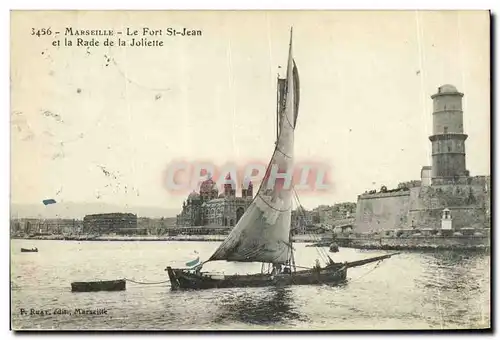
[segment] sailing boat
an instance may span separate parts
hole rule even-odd
[[[174,269],[170,266],[166,268],[172,289],[200,289],[242,287],[252,287],[315,284],[333,284],[345,282],[348,268],[385,259],[395,254],[381,256],[356,262],[334,263],[329,256],[327,266],[322,268],[318,260],[313,268],[298,270],[294,259],[294,252],[291,234],[291,218],[293,185],[285,185],[284,178],[273,179],[280,173],[289,173],[293,168],[294,132],[297,121],[300,96],[298,70],[292,55],[292,32],[291,30],[286,79],[278,79],[278,127],[275,148],[262,183],[253,201],[227,237],[208,260],[193,268]],[[225,276],[202,273],[201,269],[204,263],[219,260],[245,262],[262,262],[262,273],[247,275],[231,275]],[[274,176],[270,175],[274,170]]]

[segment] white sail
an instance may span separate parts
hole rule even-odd
[[[274,152],[262,183],[254,200],[226,239],[209,259],[208,261],[223,260],[245,262],[285,263],[289,260],[291,251],[290,238],[290,231],[292,196],[293,187],[291,181],[291,175],[293,171],[294,133],[298,110],[299,95],[298,72],[292,56],[292,37],[290,37],[290,47],[288,60],[286,84],[286,99],[284,109],[280,112],[279,129],[279,134]],[[283,179],[275,179],[270,173],[288,173],[290,177],[289,183]]]

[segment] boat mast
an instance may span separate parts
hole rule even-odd
[[[289,264],[291,268],[289,268],[295,272],[296,270],[294,255],[293,240],[292,233],[292,229],[290,228],[289,238],[290,252]],[[287,100],[285,98],[288,91],[287,91],[289,83],[288,74],[288,67],[290,67],[290,63],[287,66],[287,77],[284,86],[283,96],[283,100]],[[289,52],[289,59],[291,56],[292,49],[293,27],[290,27],[290,31]],[[294,62],[293,60],[293,64],[294,66]]]
[[[281,101],[280,100],[280,83],[279,72],[277,75],[277,92],[276,111],[276,143],[278,142],[279,134],[279,118]]]
[[[290,229],[290,237],[289,241],[290,247],[290,252],[289,265],[292,271],[295,272],[296,272],[296,268],[294,256],[293,241],[292,232]]]

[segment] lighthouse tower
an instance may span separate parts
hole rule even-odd
[[[463,123],[462,101],[463,93],[461,93],[452,85],[444,85],[438,88],[438,92],[430,97],[433,99],[433,135],[429,137],[432,144],[432,169],[431,176],[433,184],[451,180],[457,180],[461,177],[468,176],[465,159],[465,141],[468,136],[464,134]]]

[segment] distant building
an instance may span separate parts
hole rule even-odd
[[[226,184],[224,184],[224,192],[220,194],[218,192],[217,184],[210,178],[201,184],[199,193],[193,191],[183,203],[181,214],[177,215],[177,227],[206,226],[215,226],[234,227],[251,203],[253,198],[253,184],[249,181],[243,182],[242,194],[241,198],[236,196],[236,183],[231,178],[229,174],[226,178]]]
[[[318,223],[332,225],[336,225],[338,220],[348,219],[355,215],[356,209],[356,203],[350,202],[346,202],[342,203],[338,203],[331,206],[325,205],[321,205],[312,210],[313,218],[313,223],[317,224]]]
[[[106,213],[104,214],[98,214],[86,215],[83,220],[83,233],[90,234],[131,234],[146,234],[146,228],[138,228],[137,215],[129,213]]]
[[[315,234],[333,230],[337,226],[352,226],[356,209],[356,203],[348,202],[343,203],[339,203],[332,206],[325,205],[321,205],[309,211],[302,207],[297,208],[291,212],[291,228],[294,234]]]
[[[74,232],[81,223],[82,222],[74,219],[46,219],[41,221],[40,228],[43,232],[54,234],[66,234]]]
[[[388,189],[383,185],[379,191],[373,190],[358,196],[358,200],[355,227],[355,232],[368,232],[397,229],[412,230],[418,228],[428,228],[437,229],[441,228],[442,212],[446,209],[453,218],[453,229],[490,227],[490,176],[471,176],[466,168],[465,142],[468,136],[464,133],[462,103],[463,94],[458,91],[453,85],[444,85],[438,88],[438,92],[430,97],[433,99],[433,133],[429,138],[432,144],[432,166],[422,166],[420,180],[402,183],[395,189]]]
[[[148,235],[163,235],[167,234],[169,230],[175,228],[176,224],[176,217],[149,218],[145,217],[139,217],[138,220],[138,228],[146,230]]]
[[[11,219],[11,232],[14,234],[23,234],[27,235],[44,234],[68,234],[76,232],[81,224],[82,220],[68,219],[47,219],[25,218],[21,218],[17,219]]]
[[[28,234],[26,235],[33,234],[39,232],[40,232],[42,221],[41,219],[29,218],[21,218],[17,219],[11,219],[11,232],[15,234]]]
[[[313,220],[313,216],[312,212],[307,210],[301,206],[291,212],[291,229],[294,234],[306,234],[308,227],[310,227],[314,224]]]

